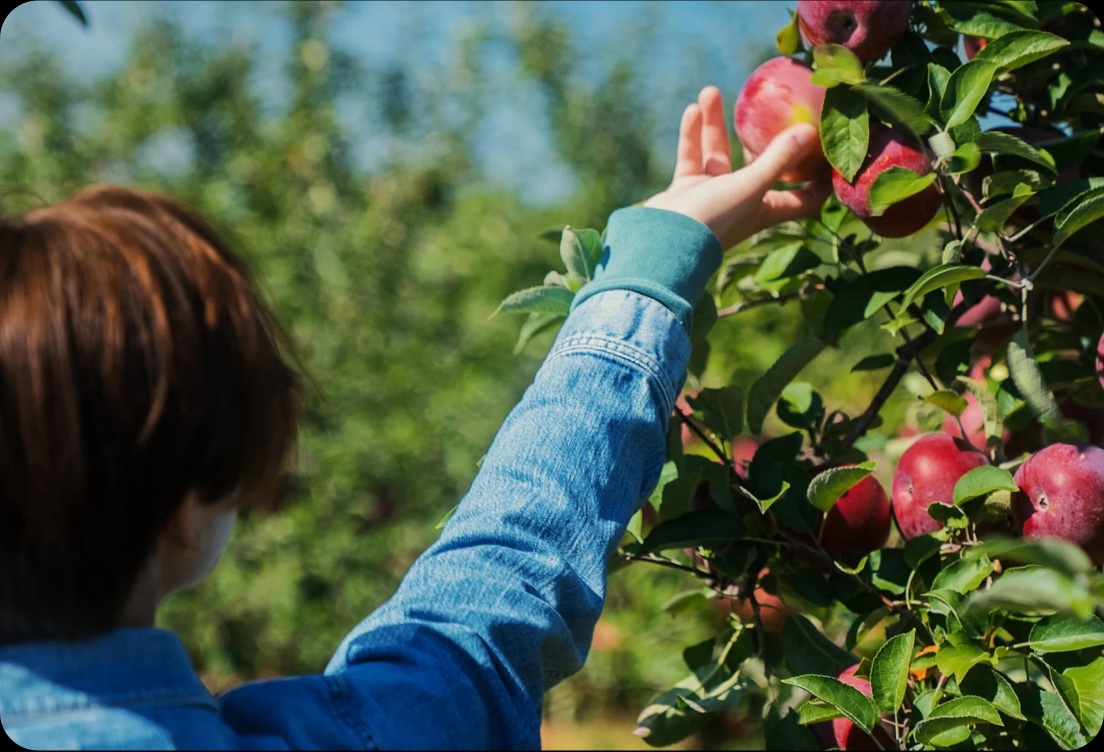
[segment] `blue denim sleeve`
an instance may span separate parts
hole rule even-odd
[[[545,363],[496,436],[469,491],[438,539],[415,563],[393,597],[348,634],[325,672],[340,683],[343,708],[381,748],[538,748],[542,697],[547,689],[582,666],[606,592],[606,565],[630,518],[657,483],[664,458],[667,420],[683,381],[690,348],[686,330],[668,307],[635,291],[611,289],[589,296],[567,319]]]

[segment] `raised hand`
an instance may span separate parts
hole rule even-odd
[[[794,126],[780,133],[754,162],[737,171],[732,171],[729,134],[721,95],[717,87],[709,86],[702,90],[697,101],[686,108],[681,121],[676,165],[672,182],[666,190],[648,199],[643,205],[682,213],[705,224],[717,237],[723,247],[727,249],[759,231],[783,222],[815,216],[830,193],[830,182],[826,180],[813,182],[803,189],[781,191],[771,189],[782,174],[812,150],[821,148],[816,128],[805,124]]]

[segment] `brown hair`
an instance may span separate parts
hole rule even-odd
[[[197,213],[174,199],[113,186],[94,186],[59,204],[36,209],[20,217],[0,217],[0,642],[87,637],[114,627],[139,571],[168,521],[191,490],[210,503],[240,489],[243,506],[263,504],[275,493],[297,430],[300,398],[299,379],[282,354],[288,340],[256,293],[245,266]]]

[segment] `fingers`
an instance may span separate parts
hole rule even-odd
[[[817,215],[832,191],[831,180],[826,178],[810,183],[805,189],[785,191],[768,191],[764,196],[763,205],[766,210],[765,220],[771,225],[788,221],[804,219]]]
[[[703,115],[702,136],[703,170],[706,175],[720,175],[731,172],[731,150],[726,118],[720,91],[714,86],[708,86],[699,95],[698,103]]]
[[[802,159],[820,147],[819,137],[816,128],[808,124],[801,124],[790,127],[776,136],[762,153],[747,168],[764,187],[768,187],[774,183],[790,168],[797,165]]]
[[[702,171],[702,129],[703,115],[700,106],[696,103],[691,103],[684,111],[680,126],[679,137],[674,175],[674,180],[682,177],[700,175]]]

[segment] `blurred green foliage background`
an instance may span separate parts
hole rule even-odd
[[[554,333],[541,334],[519,355],[512,352],[521,319],[489,316],[508,293],[537,283],[559,263],[556,247],[540,235],[562,225],[602,228],[610,212],[662,189],[669,177],[681,108],[708,82],[720,85],[729,106],[753,66],[773,54],[774,28],[747,33],[746,3],[714,3],[701,22],[733,29],[730,48],[687,45],[662,76],[643,72],[680,3],[639,3],[640,12],[612,44],[584,45],[562,3],[475,3],[445,47],[408,23],[398,59],[368,62],[335,39],[350,9],[335,2],[233,4],[235,22],[207,35],[188,31],[181,19],[191,5],[144,4],[120,66],[94,76],[67,63],[46,41],[50,30],[5,25],[0,46],[0,206],[12,213],[64,198],[87,184],[104,181],[169,192],[197,206],[250,261],[279,318],[289,329],[313,382],[295,464],[297,483],[291,502],[277,514],[244,519],[213,577],[165,603],[159,622],[182,635],[204,680],[216,690],[245,679],[320,671],[345,632],[388,597],[411,562],[436,537],[436,523],[461,498],[498,426],[535,373]],[[613,714],[630,720],[613,736],[632,746],[631,718],[657,693],[684,675],[680,647],[711,635],[719,618],[709,609],[673,616],[662,605],[696,583],[683,573],[635,566],[613,574],[608,607],[585,671],[551,692],[545,714],[557,721],[583,721]],[[800,310],[765,306],[717,325],[709,368],[730,383],[751,382],[800,334]],[[488,162],[532,164],[531,155],[504,153],[495,132],[524,120],[548,134],[550,176],[571,186],[563,198],[539,200],[491,173]],[[866,382],[826,363],[823,374],[837,374],[831,394],[861,396]],[[241,19],[251,17],[281,31],[273,40],[240,33]],[[734,735],[730,728],[697,743],[709,745]],[[99,4],[82,4],[94,28]],[[71,22],[56,5],[57,23]],[[532,186],[547,178],[528,174]]]

